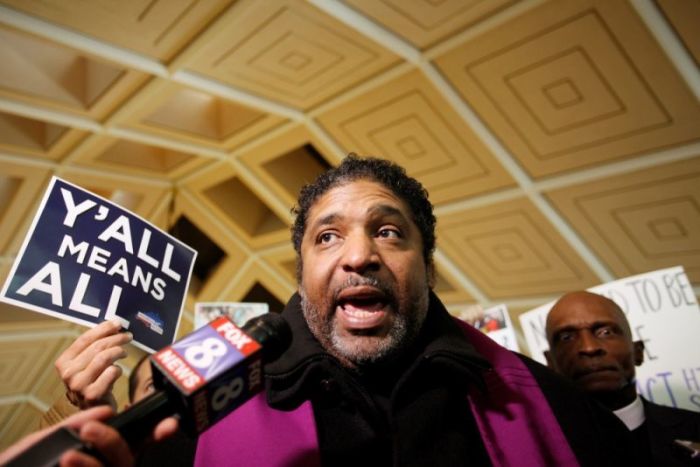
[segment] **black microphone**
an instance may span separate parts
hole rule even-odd
[[[279,314],[269,313],[250,320],[240,329],[227,317],[220,317],[150,356],[155,392],[106,422],[117,430],[131,447],[136,447],[151,434],[158,422],[171,415],[179,415],[181,427],[187,432],[199,434],[240,406],[263,388],[263,362],[274,360],[289,347],[292,338],[289,326]],[[74,431],[64,427],[51,434],[8,462],[7,467],[55,466],[63,453],[70,449],[81,449],[99,458],[99,454],[83,443]]]

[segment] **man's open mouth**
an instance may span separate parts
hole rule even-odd
[[[344,327],[352,329],[364,329],[376,327],[383,324],[388,313],[388,300],[386,295],[381,291],[373,287],[361,286],[344,289],[339,295],[337,299],[336,316]]]

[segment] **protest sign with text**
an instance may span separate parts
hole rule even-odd
[[[682,267],[678,266],[629,277],[593,287],[587,290],[607,297],[616,302],[625,313],[630,325],[633,339],[644,341],[645,347],[644,363],[636,369],[638,393],[650,400],[665,405],[700,411],[700,348],[697,344],[697,337],[700,330],[700,310],[692,287]],[[546,317],[554,302],[550,302],[520,315],[523,333],[533,358],[545,364],[544,350],[548,349],[545,332]]]
[[[155,350],[174,342],[180,320],[182,307],[196,255],[196,251],[132,213],[105,199],[53,176],[0,295],[4,301],[42,313],[91,327],[107,319],[118,318],[133,335],[136,344],[148,350]]]
[[[472,325],[482,331],[493,340],[502,346],[510,350],[518,352],[519,346],[516,337],[515,331],[510,318],[506,304],[499,304],[483,310],[481,314]]]
[[[195,302],[194,319],[194,328],[197,329],[207,324],[220,316],[226,316],[233,321],[235,325],[240,327],[244,326],[247,321],[253,318],[269,312],[269,307],[268,303],[248,302]]]

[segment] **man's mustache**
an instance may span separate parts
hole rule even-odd
[[[366,286],[372,287],[380,291],[387,301],[394,305],[396,304],[394,291],[392,286],[373,276],[348,276],[342,284],[335,289],[333,295],[335,303],[337,302],[339,296],[345,289],[353,287]]]

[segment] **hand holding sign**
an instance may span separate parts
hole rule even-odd
[[[73,405],[82,409],[98,405],[107,404],[116,410],[116,402],[112,393],[112,386],[122,373],[121,368],[113,364],[118,360],[126,357],[127,353],[123,346],[132,341],[132,334],[119,332],[121,328],[120,322],[115,320],[104,322],[82,334],[59,356],[55,363],[55,367],[67,390],[66,396]]]

